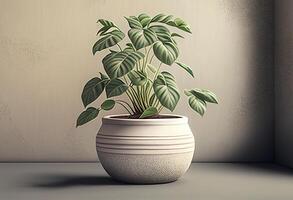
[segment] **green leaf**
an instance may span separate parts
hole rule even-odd
[[[97,52],[115,45],[121,41],[125,36],[126,35],[122,32],[118,30],[114,30],[108,33],[103,37],[97,41],[94,45],[92,51],[94,55]]]
[[[172,33],[171,35],[172,37],[176,37],[185,38],[179,34],[175,33]]]
[[[103,60],[103,65],[106,72],[111,79],[116,78],[118,78],[128,73],[134,68],[136,63],[145,56],[144,55],[144,54],[138,51],[133,52],[131,51],[121,51],[123,52],[115,53],[111,53],[106,56]]]
[[[144,14],[140,14],[138,17],[139,20],[141,25],[144,27],[145,27],[149,24],[152,19],[151,17],[146,14],[142,13]]]
[[[166,72],[162,72],[162,73],[158,75],[157,79],[154,81],[153,88],[156,95],[162,105],[172,111],[174,110],[180,98],[180,94],[179,94],[175,80],[175,79],[170,73]]]
[[[136,51],[131,48],[131,47],[127,47],[123,49],[123,52],[133,52]]]
[[[212,103],[216,103],[217,105],[218,101],[217,98],[215,94],[208,90],[202,89],[195,89],[188,91],[196,97],[204,101]]]
[[[128,31],[128,35],[131,41],[134,45],[137,50],[142,49],[140,48],[146,47],[152,44],[156,41],[157,41],[156,35],[152,30],[146,29],[141,29],[133,28]]]
[[[118,55],[118,52],[111,51],[111,52],[104,57],[102,61],[102,62],[104,66],[105,69],[105,64],[109,62],[117,53]]]
[[[108,81],[105,79],[103,80],[97,77],[95,77],[88,81],[84,87],[81,97],[85,108],[86,106],[94,101],[100,96],[104,89],[106,81]]]
[[[139,19],[133,16],[129,16],[131,17],[125,17],[128,22],[128,23],[130,27],[131,28],[142,29],[143,27],[140,22]]]
[[[202,116],[203,116],[206,110],[206,103],[203,101],[199,99],[194,96],[190,96],[189,99],[189,103],[190,107]]]
[[[101,105],[101,107],[102,109],[107,111],[112,109],[115,105],[115,101],[111,99],[107,99],[109,100],[105,100]]]
[[[179,18],[177,18],[172,21],[173,16],[171,15],[157,14],[159,15],[157,15],[152,19],[150,23],[155,22],[165,23],[165,24],[175,27],[184,31],[187,32],[191,33],[190,27],[188,26],[186,22]]]
[[[154,107],[150,107],[145,110],[144,111],[139,118],[145,118],[153,116],[157,114],[158,114],[158,110]]]
[[[154,53],[157,58],[162,62],[168,65],[172,65],[177,58],[178,58],[179,52],[179,51],[177,47],[174,43],[170,42],[162,43],[161,41],[157,41],[153,46]]]
[[[128,89],[128,87],[124,82],[119,79],[113,79],[107,84],[106,89],[106,94],[108,98],[121,95],[122,94]]]
[[[116,28],[118,29],[114,23],[110,21],[104,19],[100,19],[96,22],[99,23],[103,26],[98,32],[97,35],[102,34],[100,35],[104,35],[108,30],[112,28]]]
[[[134,71],[132,71],[127,74],[129,79],[130,79],[132,84],[137,86],[144,85],[147,81],[147,76],[146,74],[142,72],[136,71],[132,70]]]
[[[169,29],[164,26],[160,25],[154,25],[149,27],[149,30],[152,30],[156,35],[158,39],[159,40],[164,43],[165,42],[172,42],[171,34],[169,30]]]
[[[174,21],[170,21],[166,23],[169,25],[175,27],[189,33],[192,33],[189,26],[188,26],[186,22],[179,18],[175,18],[177,19],[174,19]]]
[[[177,64],[182,68],[188,72],[193,78],[194,76],[193,72],[191,68],[185,64],[180,62],[176,62],[176,64]]]
[[[88,108],[80,114],[77,120],[76,127],[80,126],[94,119],[98,116],[99,112],[99,110],[93,107],[90,107]]]
[[[173,17],[172,15],[159,14],[154,17],[152,19],[150,23],[154,22],[158,22],[165,23],[169,22]]]

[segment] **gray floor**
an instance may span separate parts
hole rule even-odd
[[[267,200],[271,199],[278,200],[293,200],[293,171],[275,165],[267,164],[216,164],[200,163],[192,164],[187,174],[178,181],[169,184],[147,185],[127,185],[116,182],[110,179],[99,164],[93,163],[85,163],[79,164],[75,163],[61,164],[22,164],[2,163],[0,166],[0,200],[15,200],[19,199],[24,200],[68,200],[86,200],[90,199],[101,200],[115,199],[124,200],[139,199],[164,200],[162,199],[215,200],[227,199],[236,200],[249,200],[260,199]]]

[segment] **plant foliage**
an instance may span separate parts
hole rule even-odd
[[[101,27],[96,34],[99,38],[93,46],[92,51],[94,55],[100,51],[109,51],[102,61],[106,74],[100,73],[100,77],[95,77],[89,80],[85,85],[81,96],[83,104],[86,109],[79,116],[77,122],[77,126],[82,125],[96,118],[101,110],[106,111],[113,109],[117,104],[121,106],[134,118],[151,118],[159,114],[164,107],[173,112],[180,98],[180,93],[175,78],[170,72],[166,71],[171,67],[179,67],[186,71],[190,76],[194,77],[191,67],[179,61],[179,49],[175,39],[181,39],[185,37],[175,31],[191,33],[190,27],[184,20],[174,17],[171,15],[159,14],[153,17],[146,14],[139,14],[141,15],[125,17],[129,27],[127,34],[129,39],[126,43],[124,49],[120,43],[125,39],[126,34],[111,21],[103,19],[96,21]],[[194,88],[183,91],[187,97],[190,107],[195,111],[201,115],[205,114],[207,103],[218,103],[216,95],[208,90]],[[87,107],[98,99],[105,90],[107,99],[97,108],[92,106]],[[123,101],[118,97],[125,94],[129,101]]]

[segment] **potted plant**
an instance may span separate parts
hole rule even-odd
[[[177,60],[179,55],[176,38],[184,38],[179,34],[170,30],[173,29],[191,33],[189,26],[181,19],[169,15],[159,14],[153,17],[143,14],[136,16],[125,17],[130,27],[128,34],[129,42],[124,42],[125,36],[121,29],[109,20],[101,19],[97,21],[101,26],[97,34],[100,38],[93,46],[92,51],[94,55],[100,51],[110,51],[102,60],[106,75],[100,71],[100,75],[89,80],[84,87],[81,97],[86,110],[81,113],[77,120],[77,126],[82,125],[96,118],[100,112],[109,111],[117,105],[122,106],[129,114],[105,116],[102,120],[102,125],[96,137],[96,146],[99,159],[102,165],[109,175],[117,180],[132,183],[161,183],[175,181],[186,172],[192,160],[194,149],[194,138],[188,124],[188,120],[185,116],[160,114],[163,109],[174,110],[180,98],[180,94],[174,77],[168,70],[170,66],[183,68],[191,77],[195,77],[189,66]],[[202,116],[205,112],[207,103],[218,103],[217,98],[211,91],[195,88],[183,90],[191,108]],[[99,107],[90,106],[105,91],[107,99]],[[119,98],[122,94],[126,96],[129,101]],[[121,43],[125,44],[125,48],[122,47]]]

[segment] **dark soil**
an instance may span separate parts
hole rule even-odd
[[[167,115],[154,115],[154,116],[143,118],[144,119],[168,119],[177,118],[181,118],[177,116]],[[142,114],[134,114],[136,115],[132,115],[116,116],[110,118],[125,119],[141,119],[138,117]]]

